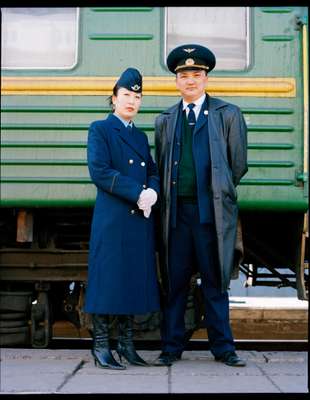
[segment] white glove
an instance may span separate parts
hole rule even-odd
[[[151,208],[143,210],[143,213],[145,218],[149,218],[149,217],[151,213]]]
[[[144,210],[151,209],[152,206],[156,203],[157,199],[157,195],[156,191],[150,188],[146,189],[143,189],[142,192],[141,192],[137,203],[139,208],[140,209],[144,211]]]

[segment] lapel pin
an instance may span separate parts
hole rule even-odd
[[[204,115],[208,115],[208,110],[205,110],[204,113]]]

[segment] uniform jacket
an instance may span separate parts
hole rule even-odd
[[[133,126],[131,133],[118,118],[111,113],[107,119],[93,122],[89,129],[87,154],[89,171],[92,180],[97,188],[97,194],[91,229],[88,274],[85,311],[90,313],[109,314],[143,314],[158,310],[159,306],[154,243],[154,226],[152,213],[148,219],[143,216],[143,212],[138,209],[137,202],[142,189],[148,187],[153,189],[159,193],[159,180],[157,168],[151,156],[146,134]]]
[[[206,193],[211,193],[213,203],[221,281],[222,291],[227,291],[234,268],[235,248],[237,236],[238,208],[236,187],[247,170],[247,128],[241,112],[237,106],[207,95],[208,99],[208,116],[204,112],[203,106],[199,115],[193,135],[193,154],[197,179],[197,190],[200,218],[201,223],[205,222],[202,208],[205,201]],[[155,123],[155,135],[156,159],[161,179],[160,232],[160,244],[159,248],[161,275],[161,279],[165,290],[169,290],[168,255],[168,240],[171,221],[172,206],[171,197],[172,190],[171,173],[173,166],[173,147],[177,121],[181,106],[180,101],[157,117]],[[206,142],[205,135],[209,135],[209,144],[211,167],[211,180],[209,188],[203,187],[204,183],[202,178],[205,174],[205,168],[203,156],[203,148]]]

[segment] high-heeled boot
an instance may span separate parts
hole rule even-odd
[[[110,349],[109,340],[109,320],[108,315],[92,314],[93,328],[93,335],[94,343],[92,351],[92,354],[94,358],[95,365],[101,368],[108,368],[113,369],[122,370],[126,369],[126,367],[118,363],[113,356]]]
[[[140,366],[148,366],[149,364],[142,359],[137,353],[134,346],[133,341],[133,317],[129,315],[120,315],[118,318],[118,322],[119,332],[118,341],[116,350],[118,354],[121,362],[123,356],[130,364]]]

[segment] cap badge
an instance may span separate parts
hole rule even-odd
[[[137,84],[133,85],[135,86],[131,86],[131,89],[135,91],[139,90],[140,88],[141,87]]]
[[[189,66],[187,65],[194,65],[195,63],[195,62],[192,58],[188,58],[187,60],[186,58],[185,65]]]
[[[183,50],[188,53],[190,54],[191,52],[195,51],[195,48],[184,48]]]

